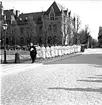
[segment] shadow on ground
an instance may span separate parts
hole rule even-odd
[[[54,87],[50,88],[47,89],[51,90],[62,90],[71,91],[75,91],[88,92],[100,92],[102,95],[102,88],[95,89],[91,88],[70,88],[58,87]]]
[[[102,83],[102,80],[99,79],[102,79],[102,75],[96,75],[93,77],[86,77],[89,79],[95,79],[93,80],[77,80],[77,81],[90,82],[97,82]],[[98,80],[97,81],[97,79],[98,79]]]
[[[102,68],[102,54],[80,54],[80,56],[70,56],[72,57],[66,56],[66,58],[62,59],[64,58],[56,60],[51,62],[45,63],[43,64],[93,64],[98,65],[93,67],[95,67]]]
[[[76,81],[85,82],[93,82],[102,83],[102,75],[96,75],[92,77],[86,77],[89,79],[91,80],[78,80]]]
[[[66,87],[50,87],[50,88],[48,88],[49,90],[66,90],[66,91],[81,91],[81,92],[100,92],[102,94],[102,88],[66,88]],[[94,77],[87,77],[88,79],[87,80],[75,80],[79,82],[96,82],[96,83],[102,83],[102,80],[101,79],[102,79],[102,75],[95,75]],[[88,79],[90,79],[89,81]],[[92,80],[91,80],[92,79]]]
[[[78,80],[76,81],[87,82],[95,82],[102,83],[102,80]]]
[[[89,77],[87,78],[94,79],[102,79],[102,77]]]

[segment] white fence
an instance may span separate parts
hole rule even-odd
[[[81,51],[81,46],[75,45],[71,46],[57,46],[45,47],[47,48],[43,47],[38,46],[40,47],[36,47],[37,49],[37,58],[45,58],[43,59],[48,58],[54,57],[61,56],[74,53],[77,53]]]

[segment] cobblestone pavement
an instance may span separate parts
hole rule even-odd
[[[2,74],[1,81],[1,105],[102,105],[102,65],[94,64],[65,64],[58,63],[54,64],[41,65],[35,68],[32,66],[28,68],[22,72],[13,73],[9,73],[5,75],[5,73]],[[21,68],[19,66],[19,69],[24,69],[22,65]],[[78,58],[78,56],[74,58],[77,60]],[[72,59],[68,59],[66,60],[70,60]],[[17,69],[16,66],[15,69]],[[12,66],[11,69],[13,68]]]

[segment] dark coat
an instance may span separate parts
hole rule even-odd
[[[36,56],[37,52],[36,48],[34,47],[36,46],[30,46],[30,53],[31,57],[32,55],[35,56]],[[34,50],[31,51],[32,48]]]

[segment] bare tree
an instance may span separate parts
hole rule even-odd
[[[91,43],[91,38],[92,40],[90,33],[88,25],[85,25],[85,29],[82,29],[79,33],[80,40],[79,40],[81,44],[86,44],[87,46],[88,47],[89,47]]]
[[[87,44],[87,35],[85,30],[84,29],[79,32],[80,39],[80,43],[83,44]]]
[[[36,33],[36,24],[33,20],[29,20],[28,23],[28,28],[31,35],[32,35]]]
[[[101,47],[102,47],[102,27],[100,25],[99,29],[98,38],[98,46]]]
[[[31,39],[34,35],[35,33],[36,35],[36,22],[35,24],[34,20],[28,20],[27,30],[28,32],[27,31],[28,35],[28,41],[30,44]]]
[[[80,40],[79,31],[81,25],[81,21],[79,16],[77,14],[76,19],[76,34],[77,40],[77,44],[80,44]]]
[[[77,34],[79,30],[81,25],[81,21],[79,16],[77,14],[76,19],[76,28]]]

